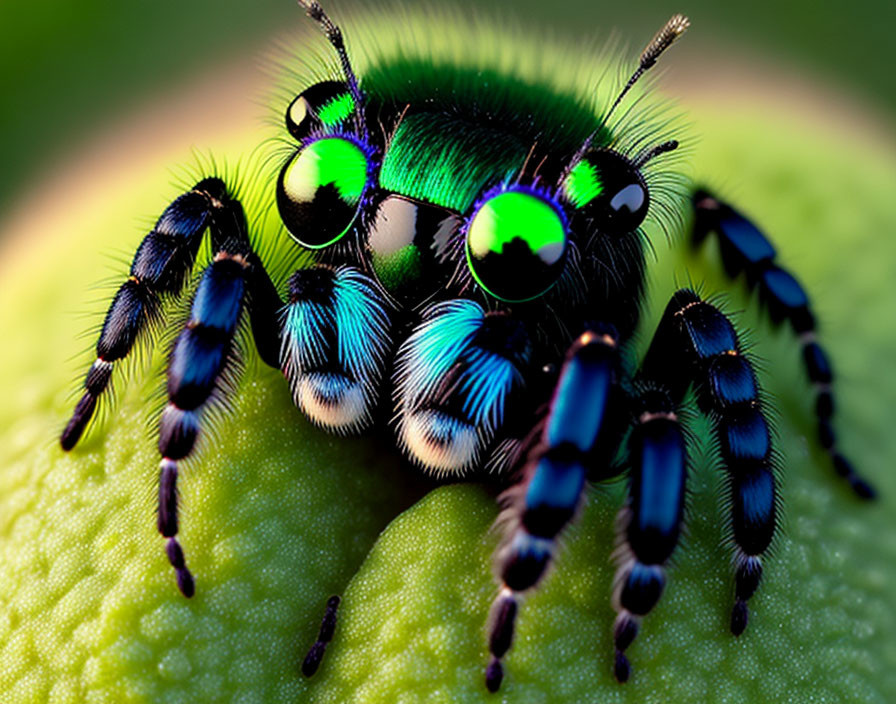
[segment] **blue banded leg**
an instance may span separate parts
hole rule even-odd
[[[672,391],[674,401],[679,402],[692,382],[697,387],[700,408],[710,415],[721,458],[728,477],[735,572],[735,601],[731,618],[731,631],[738,636],[746,628],[748,615],[747,602],[757,589],[762,575],[761,557],[772,541],[777,525],[777,488],[774,474],[775,466],[769,423],[763,410],[757,378],[749,359],[743,355],[735,329],[726,316],[714,306],[702,300],[692,291],[683,288],[673,296],[663,315],[640,372],[643,378],[662,382]]]
[[[523,481],[502,496],[506,508],[498,522],[506,524],[506,536],[496,556],[496,571],[501,583],[500,592],[492,607],[489,648],[492,658],[486,670],[486,687],[493,692],[498,691],[503,677],[502,659],[511,646],[521,593],[535,587],[543,575],[552,557],[557,536],[573,517],[581,501],[585,484],[587,457],[593,448],[607,414],[618,362],[615,334],[586,332],[577,339],[568,352],[537,444],[529,452],[523,468]]]
[[[177,482],[179,462],[191,454],[200,429],[201,412],[218,388],[220,379],[231,360],[233,338],[242,313],[246,284],[248,264],[243,256],[221,251],[203,273],[192,304],[189,322],[174,344],[168,367],[168,404],[162,414],[158,446],[162,457],[160,471],[158,525],[159,532],[167,539],[167,555],[176,572],[178,588],[188,598],[194,594],[194,580],[185,563],[183,551],[176,537],[178,530]]]
[[[204,233],[210,223],[213,213],[221,207],[221,199],[226,197],[226,185],[218,178],[206,178],[196,184],[192,190],[180,196],[166,208],[152,229],[141,242],[133,259],[128,279],[120,286],[106,314],[96,347],[97,358],[86,375],[83,394],[61,435],[60,442],[65,451],[71,450],[77,443],[95,411],[99,398],[109,385],[114,364],[129,354],[138,337],[158,319],[162,297],[179,293],[191,269]]]
[[[168,363],[167,380],[168,403],[160,420],[158,447],[161,455],[158,507],[158,531],[167,539],[166,550],[170,563],[175,569],[178,587],[185,596],[191,597],[195,590],[194,579],[186,565],[184,553],[176,537],[178,532],[178,510],[177,491],[178,463],[191,454],[199,433],[202,412],[221,392],[221,382],[234,358],[233,342],[244,308],[248,308],[255,342],[262,359],[268,363],[280,343],[279,328],[270,326],[277,321],[269,309],[278,310],[281,304],[275,288],[251,247],[241,203],[224,195],[211,216],[210,228],[212,244],[217,253],[203,273],[192,301],[189,321],[174,343]]]
[[[614,626],[614,674],[619,682],[626,682],[630,675],[630,664],[624,652],[637,636],[641,619],[652,610],[662,595],[665,585],[665,566],[677,546],[684,517],[684,511],[687,456],[685,442],[674,405],[668,395],[658,389],[644,394],[640,400],[640,409],[628,441],[628,451],[631,467],[629,497],[617,520],[618,546],[614,556],[618,566],[614,581],[613,604],[618,614]]]
[[[872,486],[858,474],[852,464],[838,449],[833,424],[835,406],[832,387],[833,373],[827,354],[817,339],[817,327],[807,293],[793,275],[776,263],[776,250],[763,233],[749,220],[730,206],[718,200],[704,190],[698,190],[693,199],[696,215],[694,238],[698,245],[711,232],[717,233],[724,267],[732,278],[744,271],[750,288],[758,288],[760,296],[774,322],[788,322],[801,343],[803,364],[816,395],[815,404],[819,443],[830,455],[835,471],[847,481],[857,495],[865,499],[874,498],[875,492]]]

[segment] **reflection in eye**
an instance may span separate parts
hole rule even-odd
[[[642,206],[645,200],[645,193],[643,188],[638,184],[630,184],[617,193],[610,202],[610,209],[618,212],[626,208],[629,214],[635,214]]]
[[[473,277],[483,289],[496,298],[507,301],[526,301],[540,296],[556,282],[563,270],[567,245],[566,227],[560,213],[554,204],[531,192],[519,190],[508,190],[487,199],[474,214],[469,224],[466,241],[467,262]]]
[[[303,246],[314,249],[328,246],[339,240],[348,230],[353,223],[368,182],[369,160],[361,146],[345,138],[333,137],[314,141],[296,154],[284,167],[280,174],[277,190],[278,207],[284,223],[292,236]]]

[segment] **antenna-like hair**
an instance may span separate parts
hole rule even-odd
[[[673,151],[678,148],[679,142],[673,139],[662,143],[646,150],[640,153],[633,162],[633,166],[639,170],[646,163],[659,155]]]
[[[361,128],[366,133],[362,114],[363,98],[358,81],[350,62],[345,46],[341,29],[331,20],[317,0],[297,0],[299,5],[306,11],[307,15],[318,23],[332,46],[337,52],[346,81],[355,103],[355,108]]]
[[[586,151],[594,138],[606,124],[609,117],[630,90],[646,71],[655,65],[660,55],[674,43],[687,29],[690,25],[689,19],[681,14],[674,14],[655,35],[640,54],[638,67],[629,79],[610,108],[604,115],[599,126],[588,138],[577,154],[577,158]]]

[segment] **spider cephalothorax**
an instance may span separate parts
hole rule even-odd
[[[397,443],[412,463],[432,473],[454,475],[487,468],[516,479],[503,496],[503,541],[495,561],[500,590],[493,608],[486,685],[494,692],[500,685],[522,593],[536,586],[553,558],[557,538],[577,511],[586,482],[629,472],[629,501],[619,514],[614,673],[621,682],[630,676],[625,652],[665,588],[665,567],[677,545],[685,515],[687,448],[678,410],[693,386],[699,407],[710,416],[718,452],[728,475],[736,588],[730,630],[741,634],[777,523],[776,458],[756,374],[730,321],[718,308],[686,288],[673,295],[644,359],[635,363],[630,344],[640,317],[645,281],[645,217],[680,207],[651,185],[648,170],[679,145],[675,139],[622,139],[619,124],[609,120],[630,89],[689,25],[682,15],[674,15],[642,52],[637,68],[613,103],[596,110],[587,97],[500,73],[401,58],[376,64],[358,81],[338,29],[315,1],[302,3],[340,55],[341,75],[305,87],[284,112],[290,147],[276,178],[274,198],[285,229],[312,257],[312,264],[291,274],[283,300],[251,245],[242,206],[220,178],[206,178],[171,204],[138,249],[130,274],[110,306],[82,398],[61,438],[66,450],[76,444],[111,376],[113,363],[126,356],[166,295],[180,293],[206,229],[215,254],[197,286],[188,323],[172,348],[168,374],[168,403],[160,424],[159,526],[182,593],[190,597],[196,589],[179,542],[176,491],[178,463],[192,452],[205,408],[213,401],[234,351],[233,338],[245,309],[261,359],[284,372],[298,407],[314,422],[335,433],[357,432],[376,422],[391,397]],[[865,498],[873,492],[837,450],[832,428],[832,373],[818,341],[807,296],[793,276],[776,264],[774,247],[750,221],[703,190],[693,194],[697,242],[714,230],[720,237],[725,264],[732,276],[744,270],[778,321],[786,320],[800,336],[809,380],[816,385],[819,436],[839,473]],[[336,597],[302,669],[312,675],[334,630]]]

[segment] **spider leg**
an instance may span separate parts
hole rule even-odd
[[[240,202],[223,194],[211,216],[210,225],[212,244],[216,254],[203,273],[192,301],[189,321],[174,343],[168,363],[167,388],[169,402],[161,416],[158,445],[161,456],[158,507],[158,531],[167,539],[166,550],[171,565],[175,568],[178,586],[184,596],[191,597],[195,590],[194,579],[186,565],[183,551],[176,537],[178,532],[178,512],[177,491],[178,463],[190,455],[199,433],[202,411],[220,390],[221,380],[233,355],[233,341],[245,305],[249,310],[255,340],[261,357],[270,364],[272,351],[279,347],[279,329],[270,326],[281,303],[274,287],[250,245],[244,213]]]
[[[730,625],[732,633],[740,636],[747,624],[748,614],[747,603],[758,587],[762,573],[761,557],[772,541],[777,525],[777,488],[774,474],[775,462],[769,422],[763,409],[758,382],[752,364],[742,352],[736,331],[727,317],[714,306],[702,300],[692,290],[682,289],[674,294],[662,317],[639,373],[644,380],[655,380],[664,385],[675,402],[679,404],[691,383],[696,386],[700,408],[709,414],[723,464],[728,476],[732,538],[735,549],[735,600]]]
[[[152,229],[141,242],[135,254],[128,279],[120,286],[106,314],[96,348],[97,358],[86,375],[84,384],[85,390],[60,438],[63,449],[70,450],[75,446],[94,413],[98,400],[109,384],[114,363],[128,355],[139,335],[158,318],[162,295],[178,295],[193,264],[203,235],[209,223],[214,204],[227,190],[220,179],[208,178],[197,183],[192,190],[180,196],[166,208]]]
[[[71,450],[78,442],[95,411],[99,399],[110,383],[114,363],[128,356],[136,341],[159,317],[162,297],[179,295],[192,267],[204,233],[217,213],[222,213],[227,196],[226,185],[219,178],[205,178],[170,204],[138,247],[132,262],[128,279],[120,286],[106,314],[96,347],[97,357],[85,377],[84,392],[60,437],[60,442],[64,450]],[[264,314],[259,314],[257,322],[253,317],[253,327],[261,356],[267,363],[276,365],[278,344],[271,340],[271,331],[276,332],[277,326],[265,325]],[[276,291],[266,275],[254,282],[260,311]],[[252,262],[261,267],[257,259]]]
[[[832,388],[833,373],[827,354],[817,340],[817,327],[807,293],[793,275],[775,262],[776,250],[766,236],[749,220],[729,205],[720,201],[704,190],[699,190],[692,196],[696,214],[694,241],[697,246],[713,231],[718,234],[723,264],[729,276],[734,277],[744,270],[750,288],[759,288],[760,297],[774,322],[788,321],[802,346],[802,359],[809,380],[816,390],[815,411],[817,422],[819,443],[829,454],[836,472],[847,481],[857,495],[864,499],[874,499],[875,491],[869,482],[859,475],[851,463],[838,449],[832,422],[835,406]]]
[[[617,520],[618,544],[615,556],[618,566],[614,581],[613,604],[618,614],[614,626],[614,641],[615,649],[614,674],[619,682],[627,681],[630,674],[630,664],[624,652],[637,636],[641,618],[651,611],[661,597],[665,584],[665,565],[677,546],[684,517],[685,489],[687,466],[686,446],[674,403],[667,392],[659,388],[650,388],[638,398],[637,418],[628,440],[628,453],[631,463],[629,497]]]
[[[341,599],[337,594],[328,599],[325,613],[322,620],[317,639],[304,658],[301,668],[303,675],[307,677],[313,676],[318,669],[324,656],[326,648],[333,637],[337,621],[337,612]]]
[[[544,574],[552,556],[557,536],[573,517],[582,499],[589,457],[608,414],[614,388],[619,357],[616,338],[613,333],[589,331],[581,335],[572,345],[566,356],[547,415],[523,466],[523,481],[503,495],[506,509],[499,521],[506,524],[506,536],[496,556],[496,571],[502,585],[492,608],[489,647],[492,658],[486,670],[486,686],[492,693],[499,689],[503,676],[501,660],[511,646],[521,593],[533,588]]]

